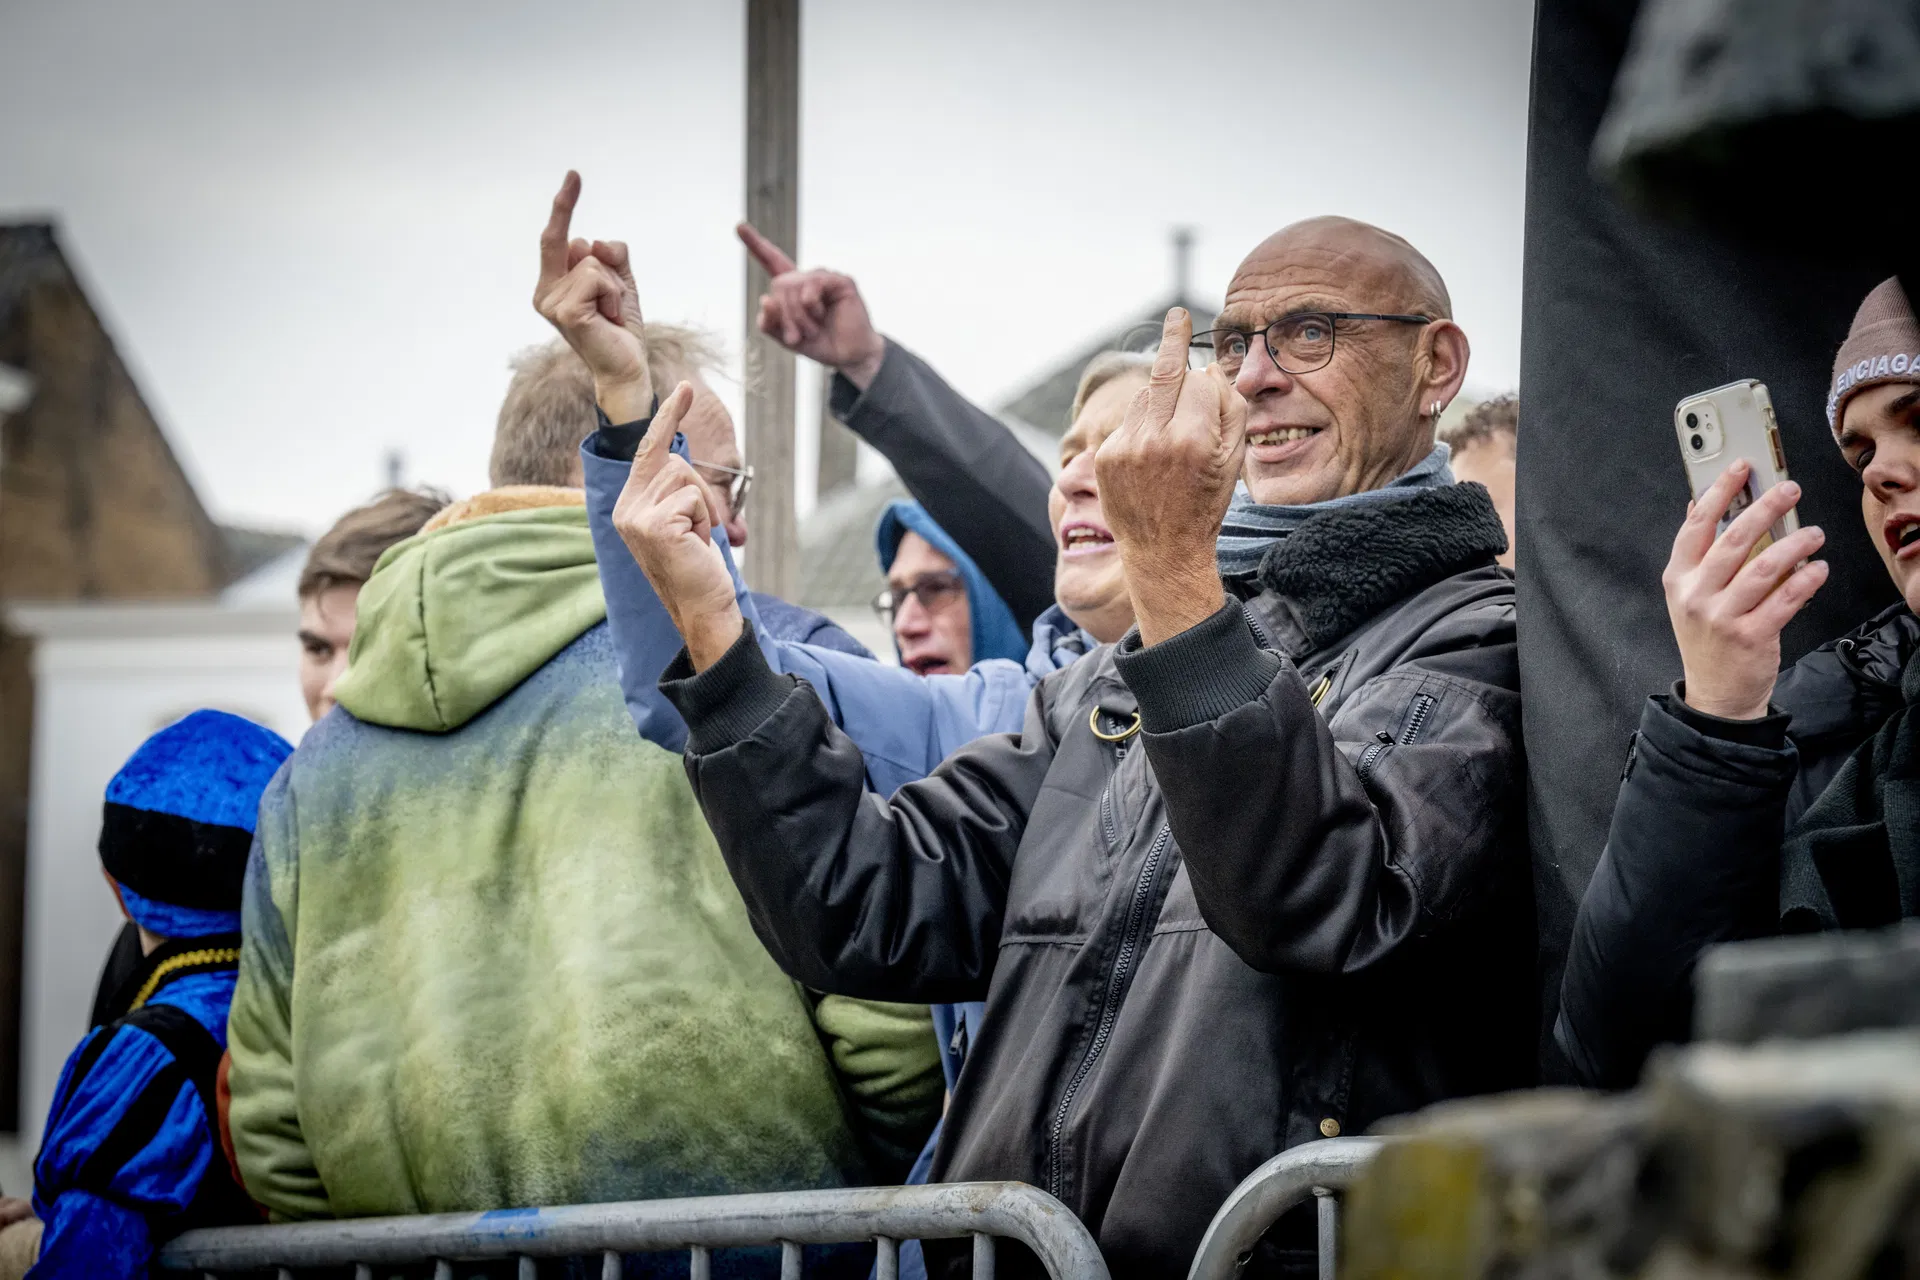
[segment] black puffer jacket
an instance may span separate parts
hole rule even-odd
[[[791,976],[822,990],[914,1001],[988,1000],[985,1024],[959,1080],[933,1171],[936,1180],[1020,1179],[1053,1191],[1094,1231],[1116,1276],[1183,1277],[1205,1226],[1237,1181],[1278,1150],[1447,1097],[1523,1084],[1532,1063],[1533,977],[1511,577],[1491,561],[1504,539],[1485,490],[1464,484],[1394,503],[1319,516],[1274,550],[1253,596],[1159,646],[1103,648],[1038,686],[1022,734],[982,738],[888,800],[862,791],[862,758],[802,682],[772,673],[749,636],[698,677],[680,663],[662,682],[690,725],[687,769],[761,937]]]
[[[1920,642],[1920,621],[1901,604],[1807,656],[1783,674],[1773,694],[1771,715],[1757,722],[1730,722],[1693,711],[1675,694],[1650,698],[1630,747],[1607,842],[1580,908],[1565,972],[1555,1039],[1581,1082],[1610,1089],[1632,1086],[1653,1046],[1687,1039],[1692,1015],[1692,972],[1702,950],[1715,943],[1776,933],[1780,924],[1780,847],[1784,833],[1817,797],[1847,758],[1902,705],[1901,671]]]

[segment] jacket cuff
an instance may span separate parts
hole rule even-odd
[[[1770,706],[1768,715],[1756,720],[1732,720],[1704,713],[1685,704],[1684,680],[1674,682],[1670,694],[1663,698],[1656,696],[1654,701],[1671,715],[1689,728],[1704,736],[1740,745],[1771,750],[1782,750],[1786,745],[1790,717]]]
[[[885,354],[880,368],[864,392],[855,386],[842,374],[835,370],[831,380],[829,395],[829,412],[850,429],[854,429],[853,419],[867,406],[877,400],[885,400],[885,389],[893,378],[899,376],[901,361],[898,357],[896,343],[883,335]]]
[[[1137,629],[1129,632],[1115,649],[1116,668],[1138,701],[1143,730],[1156,734],[1173,732],[1217,719],[1261,697],[1284,665],[1280,656],[1260,646],[1239,602],[1231,600],[1206,620],[1158,644],[1142,647]]]
[[[780,707],[792,690],[794,678],[777,675],[767,663],[755,635],[753,624],[747,621],[740,636],[721,659],[696,675],[684,646],[663,673],[658,685],[663,694],[677,709],[688,727],[687,752],[696,755],[712,754],[749,737]]]
[[[1640,720],[1637,753],[1652,749],[1684,771],[1738,785],[1766,790],[1790,781],[1799,768],[1798,754],[1791,742],[1784,739],[1779,747],[1756,745],[1715,736],[1700,729],[1676,713],[1672,699],[1662,694],[1649,697]]]
[[[655,395],[650,413],[644,418],[627,424],[613,424],[596,403],[595,409],[597,428],[584,443],[585,449],[595,456],[631,464],[641,442],[659,409],[659,397]]]

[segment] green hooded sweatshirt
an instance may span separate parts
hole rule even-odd
[[[847,1185],[899,1178],[938,1116],[942,1079],[926,1009],[811,996],[780,973],[757,939],[677,758],[639,739],[621,700],[583,506],[540,506],[460,521],[391,548],[362,592],[349,670],[336,689],[340,707],[313,727],[264,796],[244,897],[244,952],[230,1022],[231,1131],[246,1188],[279,1219],[438,1212]]]

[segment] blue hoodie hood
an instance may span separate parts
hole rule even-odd
[[[993,657],[1021,662],[1027,655],[1033,641],[1021,633],[1008,606],[991,586],[976,564],[916,501],[895,500],[882,513],[876,526],[876,549],[882,573],[889,571],[904,533],[912,531],[954,562],[966,586],[970,613],[973,664]]]

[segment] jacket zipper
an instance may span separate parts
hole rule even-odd
[[[1062,1199],[1063,1166],[1062,1143],[1064,1128],[1074,1100],[1108,1042],[1129,982],[1131,970],[1142,947],[1142,935],[1166,846],[1170,838],[1170,828],[1163,824],[1149,849],[1136,883],[1120,946],[1106,986],[1100,1016],[1093,1039],[1065,1089],[1053,1117],[1049,1136],[1048,1191]],[[1110,805],[1103,802],[1103,811],[1110,813]]]
[[[1398,745],[1412,745],[1423,731],[1437,701],[1433,695],[1420,694],[1415,699],[1409,714],[1407,726],[1398,741]],[[1360,778],[1365,780],[1389,747],[1395,744],[1394,738],[1383,731],[1376,735],[1377,741],[1367,747],[1360,758],[1357,768]]]
[[[1422,731],[1436,703],[1435,696],[1422,694],[1416,697],[1407,727],[1400,739],[1400,745],[1411,745]]]
[[[1123,738],[1114,743],[1113,762],[1109,770],[1109,781],[1102,794],[1099,806],[1101,827],[1110,852],[1116,844],[1118,837],[1113,798],[1112,777],[1126,757],[1130,739]]]

